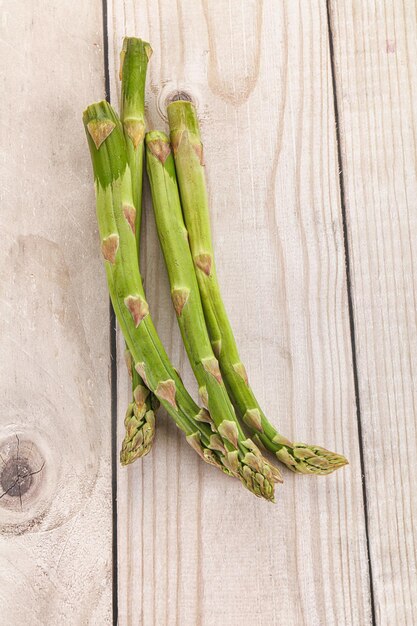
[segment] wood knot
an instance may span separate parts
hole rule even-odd
[[[167,106],[171,103],[180,100],[191,102],[198,108],[198,102],[195,93],[192,93],[186,84],[178,84],[177,81],[170,81],[165,84],[159,93],[157,99],[157,109],[159,114],[164,121],[168,121],[167,110]]]
[[[193,102],[194,104],[194,99],[187,91],[178,89],[178,90],[170,92],[167,96],[165,102],[166,106],[172,102],[179,101],[184,101]]]
[[[42,474],[45,464],[44,460],[38,449],[33,442],[22,439],[16,434],[3,443],[0,450],[0,458],[2,462],[0,469],[0,484],[1,488],[0,499],[0,506],[5,508],[14,510],[19,509],[23,510],[24,506],[36,495],[40,483],[42,479]]]
[[[3,468],[0,477],[0,481],[3,492],[11,497],[18,497],[26,493],[30,489],[32,482],[33,471],[27,460],[10,459]]]

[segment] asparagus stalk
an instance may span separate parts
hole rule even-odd
[[[266,460],[252,440],[247,438],[241,428],[223,382],[218,363],[212,349],[206,326],[197,282],[183,218],[176,179],[174,161],[172,156],[168,137],[163,133],[154,131],[146,134],[146,159],[158,234],[164,256],[170,283],[172,299],[186,350],[199,387],[200,397],[208,409],[217,431],[211,438],[210,448],[223,452],[222,461],[231,472],[242,481],[245,486],[257,495],[272,501],[274,493],[274,482],[282,482],[279,471]]]
[[[110,105],[104,101],[88,107],[82,115],[91,155],[95,182],[97,217],[109,291],[115,313],[134,363],[134,368],[146,386],[158,399],[186,436],[187,441],[205,461],[230,474],[222,462],[220,452],[209,449],[211,433],[210,418],[207,411],[198,407],[186,390],[178,374],[171,364],[154,327],[144,292],[138,264],[134,229],[130,216],[134,210],[130,169],[126,157],[126,145],[120,120]]]
[[[214,352],[219,360],[220,366],[227,388],[240,416],[258,440],[292,471],[304,474],[327,474],[348,463],[345,457],[318,446],[292,442],[281,435],[265,416],[249,384],[245,368],[240,359],[236,343],[221,296],[214,261],[204,169],[203,151],[198,122],[194,105],[190,102],[176,101],[168,105],[168,116],[172,143],[183,211],[207,325]]]
[[[148,43],[134,37],[125,37],[123,43],[120,61],[121,99],[121,119],[125,136],[127,161],[131,171],[133,204],[134,210],[129,217],[135,230],[137,253],[139,260],[139,252],[142,206],[142,191],[145,123],[144,110],[145,82],[148,62],[152,53],[151,47]],[[151,449],[155,434],[155,418],[152,408],[155,403],[154,394],[143,392],[146,388],[138,373],[130,366],[131,358],[127,349],[126,358],[128,368],[132,381],[132,401],[128,406],[125,418],[125,435],[120,455],[121,465],[126,465],[147,454]]]
[[[139,255],[140,234],[142,207],[142,193],[144,146],[145,129],[144,102],[146,75],[148,62],[152,54],[152,49],[149,43],[133,37],[125,37],[121,53],[120,77],[121,83],[121,112],[120,117],[123,127],[126,142],[127,160],[131,172],[133,203],[135,210],[135,216],[132,216],[132,221],[135,225],[136,246]]]

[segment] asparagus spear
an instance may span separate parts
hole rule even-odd
[[[158,234],[163,252],[170,282],[172,300],[189,360],[199,385],[200,395],[209,411],[218,432],[211,437],[211,447],[223,453],[222,461],[233,474],[240,478],[244,485],[256,494],[269,500],[273,500],[274,482],[282,482],[279,471],[265,459],[256,445],[245,436],[236,417],[235,412],[222,379],[218,362],[213,352],[207,330],[185,226],[183,220],[175,172],[175,168],[168,137],[162,132],[154,131],[146,134],[146,159]]]
[[[203,151],[198,122],[194,105],[190,102],[176,101],[168,105],[168,116],[172,143],[183,211],[207,325],[214,352],[219,360],[220,366],[227,388],[240,416],[258,440],[292,471],[305,474],[328,474],[347,463],[347,458],[318,446],[292,442],[281,435],[265,416],[249,384],[245,368],[239,357],[236,343],[221,296],[217,278],[212,246],[208,203],[204,170]]]
[[[155,435],[155,418],[154,411],[157,407],[154,403],[158,401],[144,384],[143,381],[134,367],[132,355],[127,347],[125,353],[125,358],[128,370],[132,383],[132,402],[128,405],[124,421],[125,427],[125,437],[123,441],[120,456],[120,461],[123,466],[132,463],[137,459],[146,455],[151,449]]]
[[[125,37],[121,53],[120,77],[121,83],[121,112],[120,117],[123,127],[126,142],[127,160],[131,172],[132,184],[133,204],[135,208],[135,215],[130,216],[135,226],[136,244],[139,255],[139,251],[142,205],[142,188],[145,128],[144,107],[144,100],[147,65],[152,53],[152,49],[149,43],[133,37]]]
[[[125,136],[127,161],[131,171],[133,203],[134,209],[129,217],[135,230],[137,253],[139,260],[139,252],[142,206],[142,191],[145,125],[144,110],[144,100],[147,65],[152,53],[151,47],[148,43],[134,37],[125,37],[123,43],[120,61],[121,99],[121,119]],[[131,357],[127,349],[126,358],[128,368],[132,381],[132,401],[128,406],[125,418],[125,428],[126,432],[120,455],[121,465],[125,465],[147,454],[151,449],[155,433],[155,417],[152,409],[155,404],[155,399],[152,393],[144,393],[146,388],[138,373],[131,366]]]
[[[133,224],[130,218],[133,208],[131,175],[126,156],[126,146],[121,123],[117,115],[107,102],[103,101],[89,106],[82,115],[91,155],[95,182],[97,217],[109,291],[114,310],[133,360],[134,368],[150,391],[155,395],[181,430],[185,433],[187,441],[205,461],[230,474],[222,462],[220,452],[209,449],[211,433],[210,418],[207,411],[198,407],[188,393],[176,371],[170,363],[152,322],[145,296],[139,269]]]

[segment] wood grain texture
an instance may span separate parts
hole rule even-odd
[[[417,399],[415,385],[417,370],[417,259],[414,248],[417,237],[417,155],[416,150],[417,102],[417,15],[415,2],[408,0],[393,2],[371,0],[331,2],[331,9],[346,207],[351,266],[351,275],[368,499],[370,549],[377,624],[395,626],[417,624],[417,496],[414,482],[414,457],[416,445]]]
[[[369,586],[347,300],[344,252],[326,7],[324,0],[241,2],[113,0],[109,5],[108,27],[113,104],[118,101],[118,56],[124,34],[140,36],[150,41],[155,51],[149,67],[147,110],[149,127],[166,128],[165,105],[174,92],[188,93],[197,103],[204,141],[219,278],[243,358],[260,401],[285,435],[345,452],[351,463],[350,467],[325,479],[301,478],[285,472],[285,484],[278,492],[275,506],[256,500],[235,483],[201,463],[166,416],[159,413],[157,440],[153,451],[143,462],[118,472],[119,614],[120,625],[265,625],[365,625],[370,621]],[[146,192],[142,271],[153,317],[167,349],[189,387],[195,389],[171,307],[165,270],[157,242],[149,198]],[[119,363],[119,417],[121,442],[123,414],[129,397],[129,385],[121,357]]]
[[[23,3],[2,3],[0,50],[3,67],[1,78],[2,104],[1,151],[0,344],[1,402],[0,423],[0,533],[0,591],[1,623],[6,625],[111,624],[111,529],[110,404],[108,378],[108,307],[95,221],[92,176],[81,119],[82,110],[89,101],[101,97],[103,89],[101,2],[73,3],[50,1],[46,11],[44,2],[29,0]]]

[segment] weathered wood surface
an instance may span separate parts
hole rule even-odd
[[[1,408],[0,415],[0,621],[4,626],[74,624],[110,624],[112,603],[110,412],[108,334],[108,308],[105,284],[98,252],[91,170],[81,120],[83,106],[103,93],[103,66],[101,8],[100,2],[49,2],[47,10],[44,2],[2,3],[0,51],[2,62],[1,188],[0,351]]]
[[[7,625],[110,624],[117,613],[120,626],[269,625],[411,626],[417,623],[416,496],[412,488],[413,454],[417,443],[414,377],[417,362],[416,263],[412,243],[417,240],[416,171],[417,16],[415,2],[308,0],[195,1],[107,0],[107,25],[102,27],[102,3],[52,0],[47,10],[39,0],[3,5],[0,47],[2,58],[1,202],[0,337],[1,404],[0,421],[0,621]],[[99,253],[90,165],[80,118],[84,105],[104,96],[104,74],[109,67],[112,103],[118,106],[118,55],[125,33],[149,39],[155,51],[148,70],[147,111],[148,127],[166,128],[165,103],[180,91],[197,103],[204,139],[218,270],[227,307],[256,393],[270,416],[288,436],[325,445],[348,455],[351,466],[325,479],[295,477],[287,472],[275,506],[260,501],[198,460],[168,417],[160,411],[155,449],[143,462],[117,472],[117,554],[112,554],[112,523],[109,322],[105,282]],[[143,273],[155,322],[168,351],[190,389],[196,390],[172,310],[147,189],[144,208]],[[118,334],[117,418],[120,444],[130,387],[123,360],[123,340]],[[117,578],[112,576],[112,558],[117,558]]]
[[[171,96],[181,90],[196,101],[201,121],[210,191],[214,237],[219,273],[227,306],[254,387],[271,417],[288,435],[341,450],[349,456],[351,467],[325,479],[299,478],[285,471],[285,485],[278,490],[276,506],[261,502],[199,461],[164,415],[159,416],[157,442],[152,454],[134,467],[118,471],[119,624],[216,625],[290,624],[368,624],[370,605],[359,452],[352,365],[329,44],[325,2],[268,2],[174,3],[168,0],[159,2],[110,2],[108,26],[112,102],[118,104],[118,56],[123,36],[127,31],[151,41],[155,52],[149,66],[147,109],[149,127],[166,128],[165,105]],[[158,329],[175,364],[179,365],[187,384],[193,383],[173,314],[163,260],[158,248],[149,198],[145,202],[143,270],[147,292]],[[122,416],[130,392],[121,353],[119,363],[119,412]]]
[[[417,115],[417,15],[415,2],[357,1],[331,2],[341,147],[350,256],[350,261],[367,494],[370,555],[373,577],[376,623],[383,625],[417,625],[417,497],[414,474],[414,458],[417,441],[416,429],[417,317],[417,258],[414,247],[417,241],[417,164],[416,141]]]

